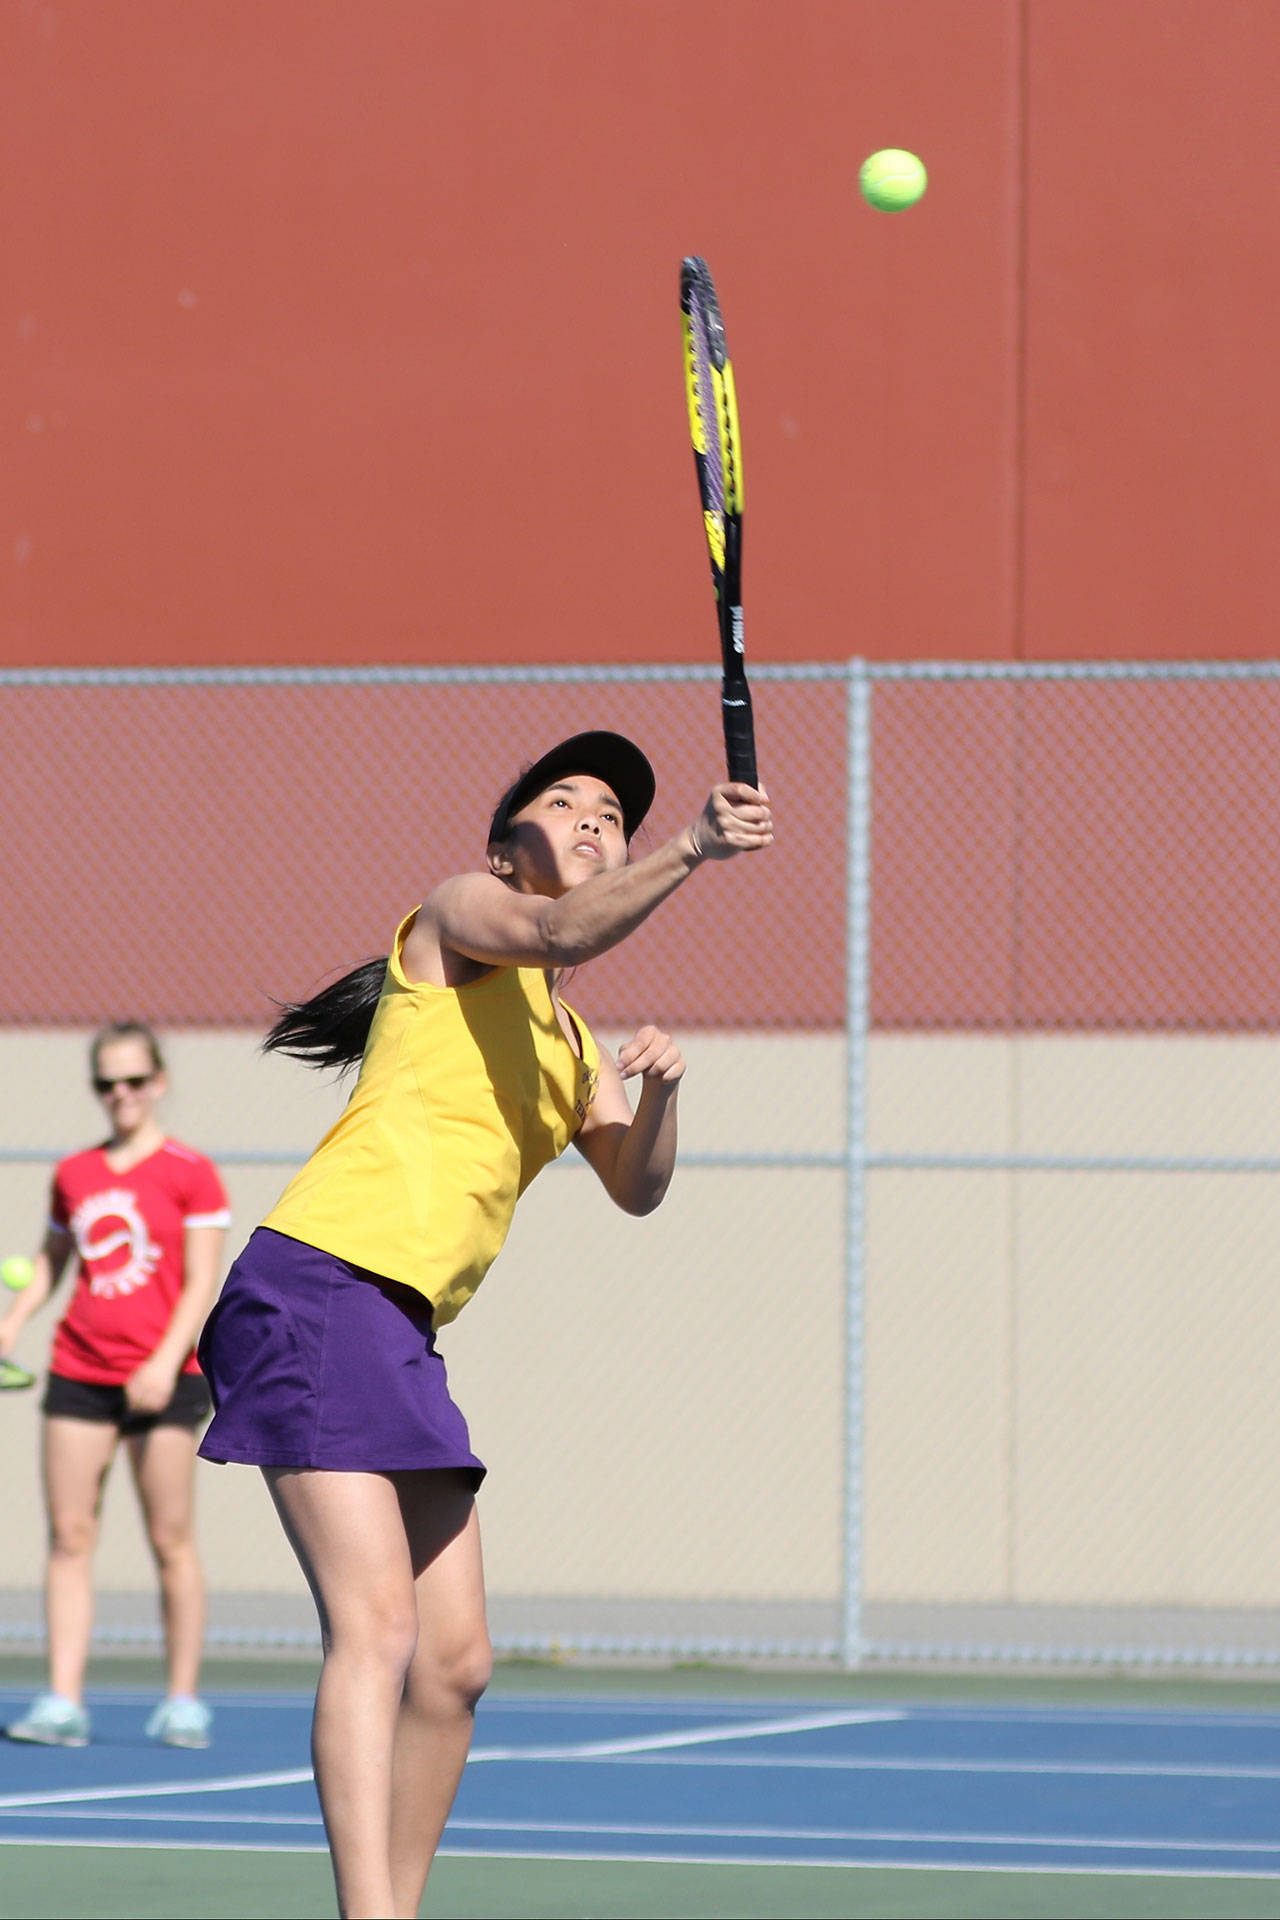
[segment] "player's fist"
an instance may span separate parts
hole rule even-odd
[[[685,1070],[686,1061],[678,1045],[664,1032],[651,1025],[639,1027],[634,1037],[620,1048],[618,1056],[619,1071],[624,1079],[642,1077],[647,1080],[671,1084],[678,1082]]]
[[[168,1406],[176,1389],[177,1368],[153,1355],[133,1372],[124,1385],[125,1398],[130,1411],[138,1413],[158,1413]]]
[[[694,850],[701,857],[724,860],[744,851],[760,850],[772,844],[774,836],[771,806],[763,788],[754,788],[739,782],[725,782],[713,788],[701,813],[688,829]]]

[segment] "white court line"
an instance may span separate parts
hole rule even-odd
[[[958,1830],[852,1828],[848,1829],[701,1825],[677,1823],[547,1821],[450,1818],[448,1834],[475,1833],[686,1839],[770,1840],[787,1843],[865,1843],[940,1846],[1115,1852],[1190,1853],[1214,1855],[1280,1855],[1280,1842],[1149,1837],[1014,1833]],[[203,1828],[218,1826],[320,1827],[320,1815],[143,1813],[123,1816],[144,1824],[190,1824]],[[113,1821],[122,1817],[112,1812],[89,1812],[70,1816],[83,1821]],[[53,1810],[35,1810],[35,1818],[64,1817]]]
[[[877,1857],[812,1858],[777,1856],[762,1857],[729,1855],[711,1857],[676,1854],[635,1854],[589,1851],[531,1853],[515,1849],[472,1849],[441,1845],[437,1857],[489,1860],[500,1859],[568,1864],[599,1863],[631,1866],[668,1865],[705,1868],[720,1866],[768,1868],[862,1869],[936,1873],[1033,1874],[1038,1876],[1238,1879],[1270,1882],[1280,1877],[1268,1871],[1232,1868],[1175,1866],[1171,1867],[1047,1865],[943,1859],[925,1862]]]
[[[718,1755],[691,1757],[676,1755],[624,1754],[599,1757],[614,1765],[720,1768],[788,1769],[882,1773],[951,1773],[1057,1777],[1118,1777],[1148,1779],[1210,1779],[1280,1781],[1280,1768],[1088,1762],[946,1760],[763,1755]],[[552,1758],[565,1756],[532,1750],[531,1754],[513,1753],[512,1758]]]
[[[790,1859],[781,1854],[762,1859],[757,1855],[724,1853],[711,1859],[699,1853],[521,1853],[512,1847],[445,1847],[438,1852],[440,1860],[552,1860],[560,1866],[581,1866],[584,1860],[610,1866],[784,1866],[789,1870],[808,1865],[828,1873],[831,1868],[872,1868],[877,1872],[904,1874],[1028,1874],[1087,1880],[1105,1874],[1109,1880],[1280,1880],[1280,1875],[1240,1866],[1032,1866],[1000,1860],[887,1860],[876,1857],[834,1860]],[[26,1835],[18,1839],[0,1839],[0,1847],[110,1847],[150,1853],[327,1853],[323,1844],[310,1847],[301,1841],[277,1843],[255,1839],[231,1846],[219,1839],[34,1839]]]
[[[833,1727],[901,1721],[905,1717],[900,1711],[852,1710],[699,1728],[695,1730],[555,1746],[480,1748],[471,1753],[469,1763],[502,1760],[562,1760],[600,1758],[739,1740],[764,1738]]]
[[[322,1816],[318,1813],[301,1814],[285,1813],[279,1814],[244,1812],[224,1813],[174,1811],[140,1812],[131,1809],[123,1811],[38,1806],[15,1810],[10,1817],[0,1812],[0,1836],[4,1831],[3,1822],[9,1817],[16,1819],[67,1820],[81,1822],[111,1822],[121,1824],[186,1824],[202,1828],[222,1826],[323,1826]]]
[[[442,1844],[437,1857],[487,1860],[502,1859],[575,1865],[587,1862],[629,1866],[668,1865],[705,1868],[732,1866],[759,1868],[897,1871],[927,1873],[971,1873],[1075,1877],[1192,1878],[1270,1881],[1280,1877],[1267,1871],[1229,1868],[1108,1866],[1032,1866],[1016,1863],[935,1860],[927,1862],[885,1859],[881,1857],[811,1858],[634,1854],[591,1851],[560,1852],[456,1847]],[[218,1841],[59,1838],[44,1840],[23,1836],[0,1841],[0,1845],[104,1848],[133,1850],[324,1854],[327,1850],[323,1844],[250,1842],[233,1845]]]
[[[227,1792],[310,1782],[313,1778],[312,1768],[307,1767],[281,1772],[182,1782],[159,1782],[151,1784],[115,1787],[105,1786],[70,1791],[0,1796],[0,1812],[47,1805],[69,1805],[79,1803],[219,1792]]]
[[[611,1823],[474,1819],[450,1819],[447,1831],[487,1832],[750,1840],[756,1838],[789,1842],[867,1842],[918,1845],[960,1845],[984,1847],[1210,1853],[1280,1855],[1280,1842],[1192,1840],[1156,1838],[1051,1835],[954,1830],[813,1829],[758,1826],[731,1826],[625,1822]]]
[[[571,1760],[597,1758],[737,1739],[758,1738],[835,1726],[902,1719],[900,1713],[871,1711],[813,1715],[609,1741],[537,1748],[484,1748],[473,1751],[468,1764],[497,1760]],[[128,1799],[235,1791],[307,1783],[314,1778],[310,1767],[279,1772],[226,1778],[30,1794],[0,1796],[0,1810]]]
[[[1215,1729],[1274,1732],[1280,1728],[1280,1713],[1219,1708],[1181,1709],[1026,1706],[974,1707],[919,1701],[905,1704],[904,1711],[909,1719],[935,1722],[1021,1725],[1028,1722],[1056,1726],[1132,1726],[1164,1730],[1169,1727],[1198,1730]]]

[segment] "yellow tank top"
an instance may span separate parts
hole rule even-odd
[[[583,1123],[597,1088],[599,1053],[586,1025],[566,1008],[581,1040],[579,1059],[560,1024],[545,973],[536,968],[502,968],[459,990],[408,981],[402,968],[402,944],[416,915],[410,914],[398,929],[358,1079],[347,1107],[263,1223],[268,1227],[420,1291],[433,1303],[436,1326],[452,1321],[473,1294],[504,1241],[517,1199],[541,1168],[564,1151]]]

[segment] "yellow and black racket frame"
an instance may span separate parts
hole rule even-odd
[[[680,291],[686,397],[701,506],[717,606],[722,663],[722,708],[728,777],[753,786],[758,785],[751,699],[745,668],[741,582],[743,483],[742,455],[736,391],[718,298],[706,260],[699,256],[688,256],[681,262]]]

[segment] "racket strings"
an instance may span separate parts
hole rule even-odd
[[[707,316],[699,300],[690,300],[688,338],[689,364],[688,368],[689,390],[695,446],[700,455],[699,474],[705,529],[717,596],[720,592],[726,559],[726,480],[718,378],[712,355]]]
[[[736,511],[741,511],[742,481],[736,426],[736,409],[730,390],[725,386],[721,423],[721,448],[724,473],[724,496],[727,506]],[[726,375],[722,377],[722,384],[730,377],[726,367]]]
[[[690,310],[692,357],[692,391],[699,418],[708,508],[722,514],[726,498],[721,429],[716,391],[716,375],[710,347],[706,316],[700,305],[694,300]]]

